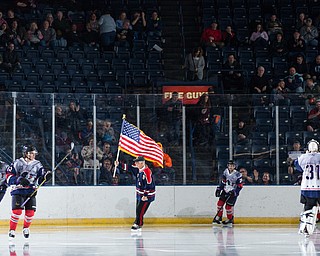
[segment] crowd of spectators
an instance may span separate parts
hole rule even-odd
[[[7,65],[5,59],[0,67],[3,73],[8,73],[7,77],[0,82],[5,85],[5,80],[12,80],[16,79],[12,76],[16,71],[23,74],[22,80],[29,80],[28,76],[31,71],[39,76],[36,83],[40,83],[37,88],[41,91],[45,82],[52,82],[55,86],[53,92],[59,91],[59,85],[62,80],[60,74],[68,74],[69,91],[73,92],[76,88],[70,84],[74,73],[81,74],[77,77],[84,83],[113,81],[120,83],[122,89],[126,89],[127,83],[134,83],[134,72],[130,78],[120,72],[116,64],[120,63],[123,67],[121,71],[126,71],[132,69],[141,70],[140,74],[148,69],[146,61],[149,51],[152,51],[154,45],[161,45],[162,35],[162,21],[159,15],[157,1],[152,1],[133,5],[126,1],[121,1],[117,4],[112,1],[111,3],[77,1],[75,0],[50,2],[45,0],[35,1],[9,1],[0,11],[0,53],[3,60],[5,52],[9,51],[9,45],[13,44],[17,58],[16,62],[25,64],[13,68],[12,61]],[[158,74],[159,70],[151,74],[145,72],[146,81],[142,86],[148,87],[164,74]],[[74,71],[65,66],[68,57],[73,59],[77,65]],[[41,58],[46,65],[40,72],[37,66],[37,62]],[[53,60],[63,62],[63,67],[58,69],[52,65]],[[55,78],[45,79],[42,75],[46,72],[53,74]],[[156,59],[157,64],[162,65],[160,52]],[[88,60],[93,68],[81,65]],[[23,86],[15,89],[29,91],[27,87]],[[102,86],[97,91],[106,92],[107,88]],[[11,90],[9,81],[4,89]],[[60,54],[60,50],[66,50],[70,53]],[[90,85],[88,91],[94,91],[95,87]],[[140,64],[139,69],[130,63]],[[32,55],[28,54],[34,50],[38,51]],[[75,50],[83,53],[73,54]],[[43,52],[54,51],[47,55]],[[114,61],[115,56],[120,61]],[[50,92],[49,88],[43,92]],[[103,64],[103,57],[105,66],[98,64]],[[118,56],[120,52],[124,54]]]
[[[306,80],[312,78],[315,84],[319,83],[319,55],[319,34],[320,26],[318,14],[307,8],[301,11],[295,13],[294,1],[289,6],[292,13],[285,15],[281,11],[281,4],[271,9],[263,9],[263,4],[258,1],[256,6],[245,5],[240,8],[236,5],[233,10],[231,5],[227,0],[226,6],[217,7],[212,9],[211,18],[204,20],[204,28],[200,39],[200,43],[203,49],[206,62],[208,77],[211,75],[222,73],[222,87],[225,92],[238,93],[271,93],[272,89],[276,88],[280,78],[286,81],[284,91],[289,92],[302,93],[306,91]],[[258,70],[264,68],[266,72],[267,84],[265,79],[259,85],[254,73]],[[236,12],[242,9],[244,14],[249,12],[248,17],[240,17],[246,20],[244,26],[239,25]],[[260,14],[254,17],[250,16],[251,8]],[[207,14],[212,7],[203,4]],[[291,18],[294,23],[289,25],[284,19]],[[240,75],[245,78],[239,81]],[[229,80],[235,79],[235,83]],[[292,68],[295,68],[295,73]]]

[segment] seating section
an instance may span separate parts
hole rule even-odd
[[[298,29],[296,23],[298,16],[301,12],[305,13],[307,17],[311,17],[316,22],[319,12],[316,12],[319,8],[315,0],[310,0],[296,1],[292,0],[284,1],[276,0],[272,1],[256,0],[224,1],[214,0],[202,0],[202,21],[203,29],[208,28],[213,21],[217,21],[219,30],[225,31],[226,26],[231,26],[234,32],[238,42],[238,46],[225,46],[221,48],[209,46],[203,46],[205,49],[205,56],[207,63],[207,72],[209,82],[212,76],[217,76],[221,75],[222,66],[228,53],[233,53],[240,64],[245,81],[245,88],[243,88],[243,93],[250,93],[250,82],[251,78],[255,73],[256,68],[261,65],[265,68],[267,75],[275,81],[282,79],[288,75],[288,70],[289,66],[292,61],[291,56],[272,57],[271,52],[271,38],[267,46],[254,46],[250,42],[250,36],[257,24],[262,24],[265,30],[272,14],[276,14],[277,18],[281,23],[283,36],[286,42],[292,39],[294,30]],[[307,63],[311,63],[319,53],[318,47],[307,45],[304,55]]]
[[[105,51],[99,46],[95,47],[86,45],[80,46],[54,47],[16,46],[16,50],[19,56],[21,64],[21,69],[17,70],[11,75],[4,69],[0,69],[0,75],[6,86],[6,90],[29,91],[46,92],[51,91],[56,92],[65,91],[67,85],[78,82],[83,84],[76,89],[89,93],[103,93],[110,92],[108,84],[110,82],[119,83],[121,89],[120,92],[124,92],[126,87],[131,85],[149,88],[165,78],[163,67],[162,53],[157,51],[153,47],[156,43],[159,47],[163,46],[161,40],[155,40],[155,38],[146,36],[144,39],[134,39],[132,48],[116,46],[109,51]],[[152,10],[159,9],[158,0],[116,1],[110,1],[96,1],[84,3],[86,1],[80,1],[85,8],[83,11],[71,12],[68,8],[69,5],[64,6],[62,2],[50,4],[39,3],[39,12],[36,12],[31,15],[15,12],[20,23],[26,26],[32,21],[36,21],[40,28],[43,21],[48,13],[56,14],[57,10],[63,11],[65,17],[69,18],[70,22],[77,24],[80,32],[84,31],[85,25],[89,20],[89,17],[92,10],[96,10],[97,18],[102,14],[102,10],[106,8],[111,9],[113,18],[117,20],[121,10],[125,10],[129,19],[136,9],[143,9],[146,13],[146,20],[151,16]],[[12,85],[12,81],[17,81],[17,75],[20,81],[35,82],[34,86],[24,86],[21,82],[20,86]],[[3,54],[5,50],[5,44],[0,47],[0,53]],[[92,87],[93,82],[99,82],[98,88]],[[6,19],[7,10],[3,8],[4,19]],[[75,87],[71,86],[68,91],[75,92]],[[50,89],[52,83],[56,86]],[[137,59],[141,60],[138,66]],[[8,2],[10,7],[12,3]],[[100,85],[104,82],[104,86]]]

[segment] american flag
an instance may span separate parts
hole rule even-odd
[[[119,143],[119,149],[122,151],[135,157],[139,156],[143,156],[147,160],[151,162],[156,162],[163,168],[163,152],[159,145],[155,141],[149,137],[142,131],[135,126],[131,124],[125,120],[123,120],[122,126]]]

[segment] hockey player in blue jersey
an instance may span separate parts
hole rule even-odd
[[[242,174],[235,169],[235,164],[233,160],[230,160],[227,165],[227,167],[224,171],[222,177],[221,183],[217,188],[215,194],[219,199],[217,203],[217,213],[213,220],[212,224],[221,224],[226,225],[232,227],[234,220],[234,206],[239,195],[239,193],[243,186],[242,179]],[[227,219],[224,221],[222,221],[223,211],[223,207],[225,204]]]
[[[302,212],[300,218],[300,222],[299,233],[303,234],[307,236],[313,234],[315,227],[318,209],[318,206],[320,202],[320,162],[319,143],[313,139],[308,142],[308,148],[306,153],[300,156],[294,161],[294,165],[297,171],[302,172],[301,189],[301,194],[300,201],[304,206],[304,212]]]
[[[30,145],[31,146],[23,146],[23,157],[17,159],[7,168],[7,172],[6,176],[7,182],[11,189],[12,203],[12,212],[10,222],[9,239],[12,240],[15,236],[15,231],[17,227],[18,222],[23,209],[25,210],[25,214],[23,226],[23,234],[25,238],[29,238],[29,228],[31,224],[36,208],[36,199],[35,195],[30,198],[26,204],[22,207],[21,206],[27,199],[35,190],[40,183],[44,180],[45,171],[43,166],[40,161],[36,160],[35,157],[38,152],[34,146]]]

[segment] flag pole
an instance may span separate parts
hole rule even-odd
[[[120,140],[119,140],[117,153],[115,163],[117,163],[118,163],[119,156],[120,152]],[[125,113],[124,115],[123,113],[122,120],[123,120],[122,123],[120,134],[121,135],[123,131],[123,124],[126,117]],[[113,177],[115,177],[116,173],[116,171],[117,165],[115,164],[114,167]]]

